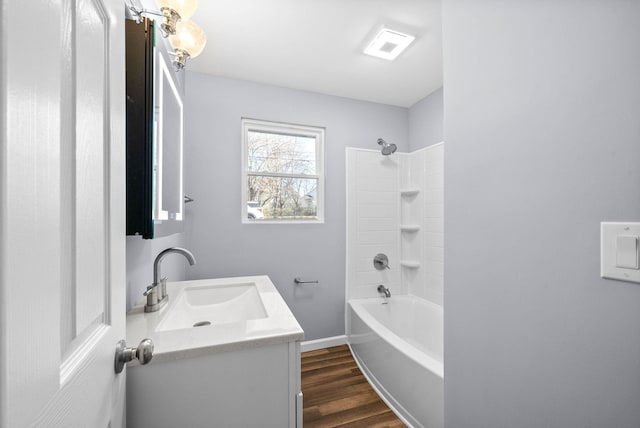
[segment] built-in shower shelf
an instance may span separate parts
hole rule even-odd
[[[404,196],[413,196],[417,195],[420,191],[420,189],[416,187],[411,187],[413,188],[405,188],[400,190],[401,195]]]
[[[420,268],[421,264],[419,261],[413,260],[400,260],[400,264],[401,266],[406,268],[415,269]]]
[[[401,231],[410,233],[417,232],[420,230],[420,225],[416,224],[402,224],[400,227]]]

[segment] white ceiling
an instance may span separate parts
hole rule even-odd
[[[399,106],[408,107],[442,86],[441,0],[200,0],[192,20],[202,27],[207,35],[207,44],[202,54],[188,62],[187,69],[214,75]],[[362,51],[382,25],[416,36],[416,41],[393,62],[364,55]]]

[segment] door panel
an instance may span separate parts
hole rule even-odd
[[[105,67],[108,63],[106,17],[100,0],[79,0],[75,24],[76,63],[75,102],[76,107],[75,120],[75,197],[72,202],[75,206],[75,255],[74,308],[76,337],[85,337],[108,320],[105,304],[108,288],[107,256],[108,250],[108,197],[109,183],[108,158],[109,153],[107,95],[108,83],[105,79]]]
[[[119,427],[123,425],[125,372],[116,376],[113,367],[116,342],[125,337],[124,161],[124,9],[121,0],[32,0],[27,8],[22,0],[2,0],[0,38],[2,57],[0,63],[1,136],[0,157],[0,400],[0,426],[95,427]]]

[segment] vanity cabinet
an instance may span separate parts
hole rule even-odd
[[[292,341],[287,343],[241,349],[225,352],[204,354],[197,357],[150,363],[146,366],[134,366],[127,369],[127,426],[140,428],[181,427],[209,427],[242,428],[257,427],[302,428],[302,396],[300,382],[300,342]]]
[[[231,428],[301,428],[303,414],[301,385],[300,342],[304,337],[304,332],[273,283],[267,276],[256,276],[207,279],[166,283],[170,302],[157,312],[145,312],[143,301],[127,314],[127,343],[139,343],[144,337],[152,340],[155,347],[152,360],[146,366],[133,361],[127,366],[127,426],[138,428],[212,427]]]
[[[167,234],[181,231],[181,221],[184,217],[183,184],[183,112],[182,93],[177,73],[170,68],[171,62],[163,38],[159,36],[154,21],[145,19],[139,24],[132,20],[126,20],[126,120],[127,204],[126,223],[127,235],[139,235],[145,239],[151,239],[160,232]]]

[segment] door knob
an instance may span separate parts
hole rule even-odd
[[[130,347],[126,347],[126,342],[123,340],[119,341],[116,348],[114,367],[116,375],[122,371],[125,364],[137,358],[141,365],[145,365],[151,361],[153,354],[154,347],[152,339],[146,338],[141,341],[137,348]]]

